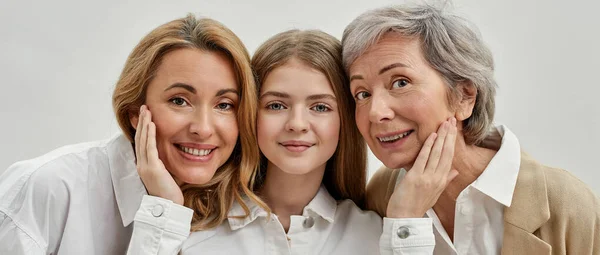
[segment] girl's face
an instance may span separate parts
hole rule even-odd
[[[306,174],[315,170],[324,169],[327,162],[335,152],[339,141],[340,121],[336,98],[328,79],[324,74],[293,58],[283,65],[274,69],[267,77],[262,85],[259,98],[259,107],[257,123],[258,142],[260,149],[269,162],[285,173],[299,175]]]

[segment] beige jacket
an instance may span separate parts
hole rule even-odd
[[[572,254],[576,255],[591,254],[600,254],[600,200],[586,185],[567,171],[542,165],[525,153],[522,152],[520,168],[511,206],[504,211],[504,232],[502,254]],[[394,189],[399,170],[381,167],[371,179],[367,188],[367,207],[385,216],[388,201]]]

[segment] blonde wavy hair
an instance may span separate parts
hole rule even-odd
[[[129,141],[134,142],[135,130],[130,123],[130,117],[137,115],[140,107],[145,101],[147,87],[154,76],[162,58],[168,53],[175,50],[185,48],[192,48],[207,51],[224,53],[233,64],[241,96],[241,100],[237,112],[237,122],[239,126],[239,136],[235,148],[227,162],[218,169],[213,177],[208,183],[201,185],[195,185],[185,184],[182,188],[186,206],[193,209],[192,231],[207,229],[220,225],[228,216],[228,212],[234,201],[240,203],[246,215],[238,217],[246,217],[250,212],[243,200],[244,195],[253,200],[261,206],[266,207],[251,191],[248,187],[251,182],[251,176],[257,168],[259,163],[259,152],[256,140],[256,122],[257,102],[256,87],[251,70],[249,54],[241,41],[233,32],[217,21],[205,18],[199,19],[189,13],[185,18],[178,19],[159,26],[143,38],[133,50],[127,60],[115,88],[113,96],[113,107],[120,127]]]
[[[364,208],[364,201],[366,181],[366,163],[367,157],[366,144],[355,124],[354,108],[355,104],[353,97],[348,89],[349,84],[342,63],[342,46],[339,40],[324,32],[317,30],[290,30],[278,34],[270,38],[259,47],[252,58],[251,64],[254,71],[257,85],[257,94],[260,93],[260,85],[274,69],[287,63],[290,59],[294,58],[322,73],[327,77],[337,100],[340,118],[340,139],[334,155],[328,160],[323,182],[328,191],[336,200],[351,199],[359,207]],[[257,190],[264,180],[267,160],[261,152],[261,167],[253,177],[254,181],[253,189]]]

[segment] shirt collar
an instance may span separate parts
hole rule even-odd
[[[337,201],[332,197],[324,186],[321,186],[315,196],[307,206],[303,209],[303,215],[315,215],[324,219],[330,223],[333,223],[337,206]],[[236,230],[245,226],[257,219],[259,217],[265,217],[269,216],[267,212],[247,197],[244,197],[243,201],[247,205],[250,212],[249,216],[241,218],[239,216],[245,215],[243,208],[238,202],[234,203],[228,214],[228,221],[232,230]]]
[[[492,146],[495,142],[497,148],[500,142],[498,150],[484,171],[471,186],[485,194],[505,206],[510,207],[519,171],[521,158],[520,144],[516,136],[504,125],[496,126],[494,131],[483,141],[484,147],[486,143]]]
[[[132,223],[136,212],[140,206],[142,198],[147,192],[136,170],[135,157],[133,150],[132,145],[126,137],[122,134],[114,137],[109,143],[107,147],[107,153],[109,160],[109,164],[113,186],[117,204],[121,215],[123,225],[127,226]]]

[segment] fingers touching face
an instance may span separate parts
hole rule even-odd
[[[455,116],[455,112],[450,108],[447,95],[448,88],[442,76],[435,71],[423,57],[420,39],[408,38],[395,33],[388,33],[376,44],[371,47],[352,64],[349,71],[351,82],[350,88],[356,102],[356,109],[355,113],[357,126],[373,153],[389,168],[410,168],[414,163],[421,148],[431,133],[436,132],[439,126],[449,118]]]
[[[138,130],[140,124],[153,122],[154,127],[156,153],[167,169],[178,182],[200,184],[208,182],[213,176],[217,169],[228,160],[236,144],[238,136],[238,128],[236,114],[239,103],[239,89],[232,63],[224,54],[194,49],[179,49],[166,54],[162,59],[161,63],[147,89],[145,107],[141,108],[150,114],[143,115],[137,121]],[[148,130],[143,128],[140,135],[146,137]],[[132,123],[136,121],[132,117]]]

